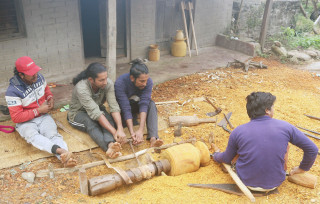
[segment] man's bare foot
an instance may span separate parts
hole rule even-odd
[[[123,148],[121,148],[121,144],[117,142],[113,142],[115,143],[109,143],[108,150],[107,149],[106,154],[109,158],[113,159],[117,157],[121,156],[121,152],[119,151]]]
[[[73,167],[77,165],[77,159],[76,161],[73,157],[73,154],[70,152],[65,152],[60,155],[62,164],[65,166],[63,167]]]
[[[158,138],[158,139],[155,137],[151,137],[150,142],[150,147],[160,147],[163,143],[163,141],[162,140]]]

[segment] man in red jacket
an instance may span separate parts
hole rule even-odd
[[[52,117],[48,113],[54,106],[53,96],[43,76],[38,72],[42,69],[35,64],[33,60],[28,55],[17,59],[15,64],[14,75],[10,80],[10,84],[7,90],[5,98],[7,103],[12,121],[16,123],[16,129],[23,138],[37,148],[44,151],[55,154],[65,167],[71,167],[77,164],[76,160],[72,158],[72,153],[68,151],[67,145],[64,141],[62,136],[57,131],[57,127]]]

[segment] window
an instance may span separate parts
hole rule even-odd
[[[21,0],[0,0],[0,41],[8,40],[16,38],[24,37],[26,36],[25,29],[25,25],[23,15],[22,5]]]

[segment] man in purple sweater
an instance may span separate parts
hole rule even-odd
[[[120,106],[122,119],[124,124],[128,127],[130,133],[133,140],[133,144],[138,144],[143,142],[143,132],[146,122],[147,126],[148,135],[147,140],[150,140],[151,147],[156,146],[161,146],[163,143],[163,141],[159,139],[158,132],[158,122],[157,109],[155,103],[151,100],[151,96],[153,83],[152,79],[149,77],[148,72],[149,74],[148,67],[139,59],[135,59],[132,63],[129,73],[121,75],[115,82],[115,93],[117,101]],[[133,124],[137,124],[137,116],[139,113],[140,119],[139,129],[135,132],[133,128]]]
[[[272,190],[279,186],[285,180],[286,172],[286,161],[288,150],[288,144],[289,142],[304,150],[303,158],[299,166],[294,167],[290,172],[290,175],[302,173],[309,170],[312,166],[317,156],[318,150],[317,146],[299,130],[295,127],[287,122],[281,120],[273,119],[275,97],[271,93],[259,92],[254,92],[246,97],[247,103],[246,108],[251,121],[245,124],[239,126],[231,133],[226,151],[221,153],[219,149],[214,145],[215,151],[213,155],[214,160],[218,162],[230,164],[234,157],[237,155],[239,156],[236,163],[236,170],[238,175],[243,182],[249,189],[259,191],[267,191]]]

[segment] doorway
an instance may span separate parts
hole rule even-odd
[[[80,0],[81,14],[82,32],[83,36],[84,54],[86,58],[89,57],[101,57],[100,38],[100,31],[99,10],[99,0]]]

